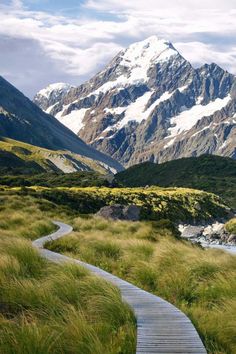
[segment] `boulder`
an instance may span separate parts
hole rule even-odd
[[[106,206],[100,209],[96,215],[107,219],[117,220],[121,220],[136,221],[140,220],[140,207],[139,207],[135,205],[129,205],[127,206],[119,204],[115,204],[115,205]]]
[[[204,227],[202,226],[197,226],[189,225],[185,227],[182,233],[182,237],[189,238],[194,238],[202,236],[202,231],[203,233]]]
[[[236,245],[236,235],[232,234],[231,234],[228,239],[228,242]]]

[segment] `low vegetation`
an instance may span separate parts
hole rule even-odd
[[[229,220],[225,225],[226,230],[230,233],[236,235],[236,218],[232,218],[234,219]]]
[[[55,229],[49,219],[50,216],[69,220],[71,216],[68,209],[63,208],[43,199],[39,200],[27,195],[14,195],[13,192],[6,194],[2,192],[0,196],[0,306],[0,354],[48,354],[69,354],[74,353],[95,354],[129,354],[135,353],[136,332],[135,319],[129,307],[122,302],[119,291],[112,285],[92,275],[83,268],[76,265],[56,265],[45,261],[31,245],[30,240],[50,232]]]
[[[184,158],[159,164],[148,162],[131,167],[126,170],[119,173],[115,176],[116,182],[125,187],[136,187],[150,185],[156,185],[164,187],[171,187],[169,186],[194,188],[203,190],[217,194],[223,198],[231,207],[236,208],[236,161],[230,158],[211,155],[203,155],[199,157]]]
[[[19,176],[11,175],[0,175],[0,186],[19,187],[33,186],[54,187],[68,187],[66,186],[75,187],[81,187],[98,186],[96,187],[104,186],[108,186],[112,184],[110,180],[110,176],[99,174],[101,173],[90,171],[81,171],[67,174],[59,173],[42,173],[30,175],[17,175]]]
[[[121,277],[146,290],[162,297],[174,304],[185,312],[192,320],[203,340],[209,354],[232,354],[236,352],[236,320],[235,316],[236,306],[236,257],[219,250],[204,250],[187,242],[178,239],[178,233],[170,222],[163,220],[155,222],[126,222],[122,221],[112,222],[96,217],[76,218],[73,223],[75,232],[59,240],[47,244],[48,248],[54,251],[63,253],[100,267]]]
[[[35,200],[29,196],[22,198],[22,196],[6,195],[0,195],[0,238],[8,236],[11,237],[23,237],[31,240],[49,233],[53,231],[55,227],[51,222],[49,218],[43,210],[45,207],[45,211],[51,208],[53,211],[53,204],[46,201],[42,202]]]
[[[30,182],[32,174],[39,174],[44,172],[44,178],[41,174],[41,181],[47,180],[45,172],[54,173],[64,173],[72,172],[77,170],[96,171],[97,173],[106,174],[107,170],[102,164],[96,161],[78,154],[62,150],[51,150],[37,146],[32,145],[19,141],[7,138],[0,137],[0,176],[7,176],[4,180],[7,185],[8,177],[13,184],[14,179],[11,179],[10,176],[19,175],[23,175],[22,178],[28,178]],[[15,184],[17,179],[15,177]]]
[[[228,210],[221,199],[213,194],[195,190],[182,188],[160,188],[156,187],[150,188],[107,188],[103,187],[99,188],[95,187],[81,188],[70,188],[62,187],[56,188],[31,187],[27,188],[14,188],[12,189],[2,188],[7,192],[14,189],[15,192],[28,194],[38,198],[46,199],[58,205],[66,206],[80,214],[85,214],[96,213],[102,207],[106,205],[117,204],[121,204],[126,205],[135,204],[141,208],[141,218],[149,220],[169,219],[175,221],[192,222],[211,218],[224,217],[228,215]]]
[[[235,319],[233,315],[236,307],[236,269],[235,258],[222,252],[213,250],[207,252],[179,239],[179,234],[171,220],[189,220],[194,221],[226,215],[225,206],[219,197],[204,192],[181,188],[110,188],[100,187],[76,188],[60,187],[36,187],[0,187],[0,352],[4,354],[84,353],[125,354],[135,353],[136,332],[134,315],[122,301],[118,290],[104,281],[96,278],[82,268],[72,265],[55,265],[44,261],[32,247],[29,241],[54,230],[51,219],[59,219],[73,225],[75,230],[72,234],[52,243],[48,243],[47,247],[98,266],[166,299],[180,308],[192,319],[203,339],[209,353],[220,354],[233,354],[236,349],[235,340]],[[111,222],[90,215],[104,206],[118,203],[140,205],[142,212],[142,218],[150,221],[130,222]]]

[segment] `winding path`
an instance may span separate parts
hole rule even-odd
[[[46,241],[55,240],[69,233],[74,229],[72,227],[63,223],[54,221],[54,224],[58,226],[59,230],[50,235],[41,238],[34,241],[33,245],[38,248],[42,256],[49,260],[57,263],[66,262],[72,262],[83,266],[95,274],[111,282],[120,289],[123,300],[127,302],[133,309],[137,320],[137,339],[136,354],[172,354],[179,353],[183,354],[192,353],[205,354],[207,353],[199,336],[196,330],[188,317],[175,307],[166,301],[139,288],[103,270],[99,268],[57,253],[47,250],[43,248]]]

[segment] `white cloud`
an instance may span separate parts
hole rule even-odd
[[[22,9],[23,7],[23,2],[20,0],[12,0],[11,5],[12,8],[16,10],[18,9]]]
[[[225,1],[219,0],[168,0],[167,2],[163,2],[163,0],[146,0],[145,2],[142,0],[128,0],[121,2],[116,1],[118,0],[88,0],[85,6],[89,8],[100,10],[120,11],[131,10],[143,10],[147,9],[154,10],[166,8],[164,9],[170,9],[177,8],[182,10],[184,8],[188,9],[188,11],[201,8],[204,9],[208,8],[213,9],[211,8],[224,9],[232,9],[235,5],[235,0],[223,0]]]
[[[225,52],[217,49],[217,47],[199,42],[191,42],[183,43],[180,42],[175,44],[175,46],[181,53],[185,53],[185,58],[190,61],[193,65],[197,66],[201,63],[210,63],[214,62],[223,67],[227,68],[231,73],[236,73],[236,67],[235,63],[236,57],[236,45],[229,50]]]
[[[10,6],[0,5],[0,36],[5,36],[20,41],[26,40],[30,43],[38,44],[41,59],[44,63],[44,69],[45,85],[55,80],[56,72],[51,77],[51,68],[45,67],[48,61],[52,62],[59,73],[74,84],[88,78],[109,61],[120,49],[137,40],[143,39],[151,35],[156,34],[172,41],[184,56],[195,65],[199,65],[205,62],[216,62],[236,74],[235,60],[236,56],[235,38],[236,34],[236,11],[235,0],[169,0],[165,2],[161,0],[128,0],[124,1],[110,0],[89,0],[83,5],[87,14],[93,8],[93,17],[86,17],[76,18],[43,12],[29,11],[24,5],[24,1],[13,0]],[[39,85],[27,87],[27,80],[20,81],[19,77],[12,81],[20,83],[19,88],[26,92],[37,90]],[[34,65],[34,53],[28,51],[27,64],[32,73],[38,69]],[[12,58],[15,62],[16,68],[19,57],[14,57],[15,48],[12,46]],[[9,72],[6,61],[4,63],[5,72]],[[101,19],[103,13],[107,14],[106,20]],[[98,12],[94,18],[94,11]],[[0,58],[0,65],[4,59]]]

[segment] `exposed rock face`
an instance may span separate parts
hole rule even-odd
[[[127,166],[146,161],[162,162],[183,157],[196,156],[203,154],[214,154],[236,158],[236,78],[215,64],[205,65],[197,69],[193,68],[190,63],[183,58],[170,42],[161,40],[154,36],[142,42],[135,43],[117,55],[104,70],[96,75],[90,80],[77,88],[73,88],[61,99],[49,101],[46,107],[43,101],[35,100],[38,105],[52,114],[61,122],[78,134],[83,140],[116,159]]]
[[[186,226],[181,225],[180,224],[179,229],[183,238],[188,238],[195,242],[199,242],[204,245],[204,244],[215,245],[219,245],[236,246],[236,235],[231,234],[227,232],[224,226],[224,223],[216,222],[216,223],[206,226],[200,226],[184,225]]]
[[[140,218],[140,208],[135,205],[132,205],[126,206],[119,204],[115,204],[117,205],[106,206],[100,209],[100,210],[96,215],[107,219],[118,220],[138,221]]]
[[[58,150],[71,151],[84,157],[99,161],[100,164],[107,167],[107,169],[113,172],[122,169],[121,165],[110,157],[100,152],[88,145],[51,115],[45,113],[36,105],[32,102],[13,86],[3,78],[0,75],[0,136],[9,138],[52,150]]]
[[[50,85],[44,89],[43,89],[38,92],[34,98],[34,102],[42,109],[46,112],[48,107],[53,105],[64,98],[67,93],[73,88],[73,86],[66,83],[56,83]]]

